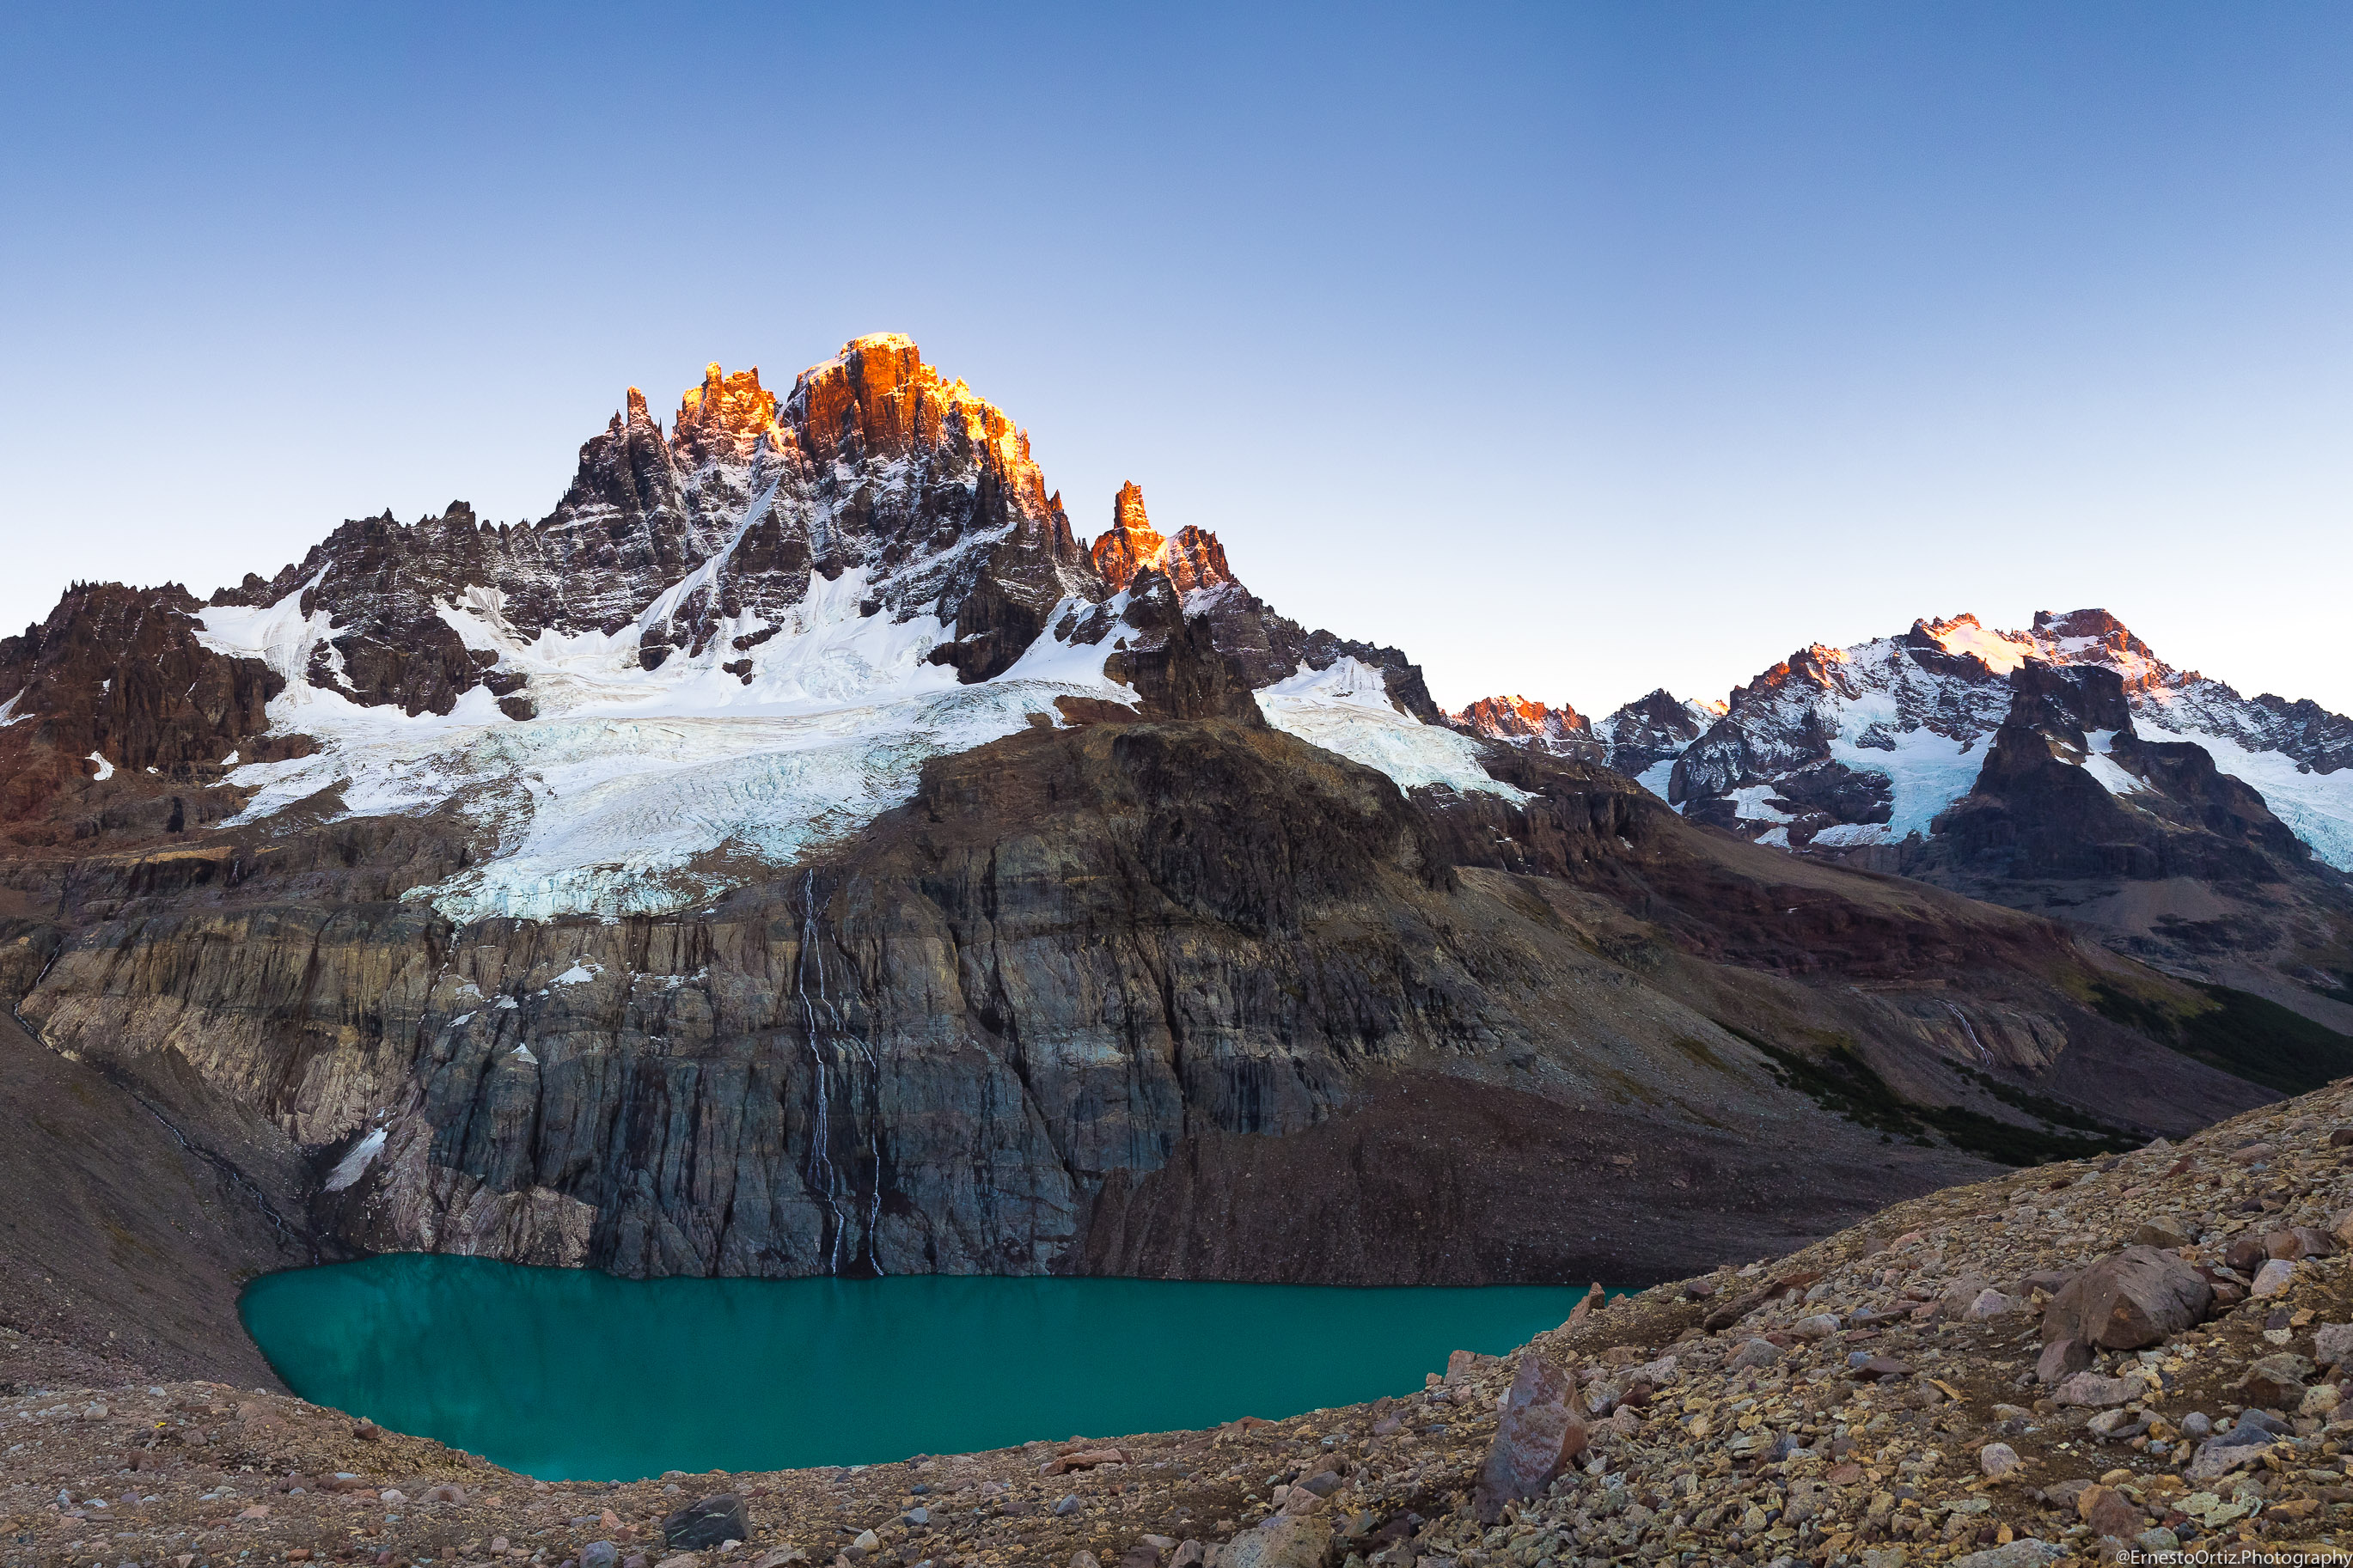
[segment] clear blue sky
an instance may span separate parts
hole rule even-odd
[[[1215,528],[1244,579],[1293,616],[1412,650],[1448,704],[1506,689],[1599,710],[1656,685],[1715,698],[1799,645],[1901,631],[1916,616],[2109,606],[2177,664],[2353,710],[2353,9],[2341,5],[1844,4],[1482,6],[15,6],[0,22],[0,626],[37,618],[76,575],[213,585],[289,562],[340,519],[391,508],[407,519],[461,497],[500,520],[542,516],[629,383],[669,408],[711,358],[782,383],[858,331],[901,330],[1021,421],[1082,528],[1101,528],[1121,479],[1141,482],[1155,521]]]

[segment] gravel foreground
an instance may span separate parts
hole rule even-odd
[[[1455,1353],[1426,1387],[1371,1404],[1194,1432],[1088,1438],[875,1466],[552,1485],[292,1397],[202,1382],[69,1386],[73,1357],[18,1334],[0,1342],[0,1563],[195,1568],[309,1562],[649,1568],[1049,1564],[1055,1568],[1498,1568],[1648,1563],[2000,1567],[2092,1562],[2353,1563],[2352,1396],[2338,1404],[2353,1326],[2353,1079],[2111,1160],[2039,1167],[1915,1199],[1793,1254],[1598,1303],[1506,1358]],[[2086,1268],[2103,1279],[2128,1247],[2127,1270],[2162,1270],[2173,1292],[2084,1314],[2066,1287]],[[2077,1321],[2125,1348],[2044,1342]]]

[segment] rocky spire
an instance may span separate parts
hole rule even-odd
[[[787,437],[776,423],[777,399],[762,385],[757,367],[730,375],[716,363],[707,364],[703,383],[684,392],[671,435],[672,450],[681,469],[691,470],[708,461],[749,464],[763,435],[768,437],[771,448],[780,447]]]
[[[1129,480],[1122,485],[1115,498],[1113,526],[1093,543],[1091,553],[1096,566],[1114,592],[1125,589],[1140,568],[1156,563],[1166,540],[1150,524],[1140,487]]]
[[[1091,548],[1096,568],[1114,592],[1127,588],[1138,572],[1149,566],[1162,571],[1180,595],[1236,582],[1216,534],[1188,525],[1173,536],[1163,536],[1149,521],[1140,487],[1131,480],[1123,484],[1114,500],[1113,524]]]

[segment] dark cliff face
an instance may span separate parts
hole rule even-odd
[[[918,797],[845,851],[677,918],[451,926],[398,894],[464,856],[463,837],[425,823],[337,823],[294,838],[225,836],[214,858],[123,856],[72,869],[74,920],[16,924],[24,942],[62,947],[24,1005],[47,1040],[139,1086],[170,1114],[309,1151],[315,1226],[328,1248],[438,1247],[641,1274],[1067,1270],[1369,1283],[1625,1277],[1794,1238],[1884,1200],[1986,1168],[1966,1152],[1891,1142],[1787,1084],[1783,1060],[1840,1039],[1912,1100],[2016,1116],[1960,1068],[1978,1063],[2137,1129],[2180,1131],[2263,1093],[2147,1043],[2073,1000],[2096,970],[2049,926],[1919,887],[1815,867],[1696,832],[1618,775],[1499,747],[1495,762],[1530,797],[1403,795],[1385,778],[1269,729],[1205,719],[1034,731],[928,765]]]
[[[2158,879],[2186,877],[2219,881],[2275,881],[2310,874],[2311,852],[2268,810],[2257,791],[2217,771],[2209,753],[2194,744],[2142,742],[2136,734],[2122,680],[2114,671],[2092,666],[2063,669],[2030,660],[2011,677],[2016,700],[1971,792],[1938,823],[1936,849],[1926,864],[2011,879]],[[2096,735],[2112,764],[2105,782],[2084,764]]]

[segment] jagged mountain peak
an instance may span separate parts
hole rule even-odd
[[[1139,571],[1156,561],[1166,541],[1150,523],[1140,487],[1133,481],[1125,481],[1114,496],[1113,525],[1093,542],[1090,553],[1095,566],[1113,591],[1125,590]]]
[[[761,384],[757,366],[729,375],[716,361],[707,364],[703,383],[682,393],[680,409],[672,427],[671,445],[684,467],[694,468],[708,460],[750,464],[764,437],[772,448],[780,448],[789,437],[777,423],[778,399]]]
[[[2089,781],[2118,803],[2106,816],[2077,812],[2070,830],[2105,834],[2112,848],[2138,835],[2165,851],[2117,861],[2143,868],[2200,864],[2181,837],[2200,813],[2247,824],[2259,839],[2265,816],[2222,800],[2221,786],[2197,783],[2166,747],[2198,749],[2221,774],[2259,792],[2279,823],[2330,866],[2353,868],[2353,721],[2279,701],[2248,700],[2224,683],[2167,665],[2112,612],[2093,607],[2036,614],[2027,630],[1994,629],[1971,614],[1916,620],[1906,633],[1841,647],[1810,645],[1734,692],[1730,709],[1674,761],[1668,795],[1692,817],[1775,846],[1848,851],[1926,845],[1945,832],[1946,814],[1973,795],[2018,805],[2029,760],[2063,765],[2059,793]],[[1973,843],[2031,831],[1980,805],[1971,809]],[[2043,854],[2019,857],[2017,865],[2080,863]],[[2274,847],[2263,852],[2293,870]]]
[[[1155,570],[1166,576],[1179,595],[1237,584],[1222,547],[1215,533],[1188,525],[1166,537],[1149,521],[1140,486],[1127,480],[1114,496],[1113,525],[1091,546],[1091,559],[1113,592],[1125,590],[1145,570]]]
[[[540,521],[487,528],[463,501],[406,525],[389,514],[346,522],[270,579],[252,574],[202,606],[144,589],[121,591],[163,640],[133,658],[164,670],[173,702],[147,701],[148,671],[116,669],[113,689],[141,694],[135,712],[91,708],[119,637],[90,605],[62,605],[59,634],[0,646],[5,740],[78,738],[26,808],[38,808],[74,778],[152,759],[236,775],[256,822],[299,800],[336,796],[351,815],[415,814],[462,797],[486,857],[432,895],[448,912],[616,912],[698,897],[722,874],[698,864],[723,840],[740,855],[780,864],[901,799],[923,760],[1074,711],[1260,721],[1262,715],[1412,786],[1502,790],[1441,719],[1405,654],[1289,622],[1236,582],[1217,536],[1191,525],[1162,536],[1132,481],[1120,489],[1098,569],[1031,459],[1027,437],[1002,410],[926,364],[911,337],[889,332],[853,339],[776,396],[754,369],[707,364],[666,432],[641,390],[581,450],[573,483]],[[518,783],[522,767],[555,793],[536,796]]]
[[[1479,699],[1451,716],[1459,725],[1492,739],[1556,742],[1589,737],[1593,727],[1588,719],[1565,701],[1556,707],[1517,694],[1505,694]]]
[[[902,333],[876,333],[849,340],[835,356],[802,372],[786,403],[811,454],[819,458],[870,457],[886,460],[955,446],[1007,471],[1037,479],[1027,436],[999,407],[975,394],[962,379],[947,380],[923,360],[917,343]],[[1041,480],[1035,489],[1035,510],[1043,516],[1046,496]]]

